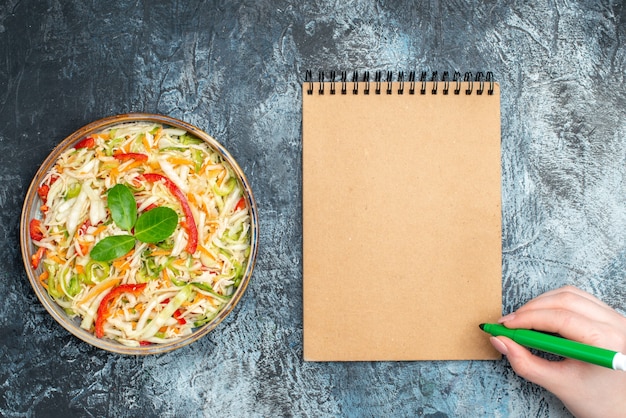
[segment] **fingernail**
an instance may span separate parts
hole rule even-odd
[[[506,315],[499,319],[498,322],[499,323],[501,324],[507,321],[509,321],[515,318],[515,313],[511,313],[511,314]]]
[[[496,350],[502,354],[502,355],[506,355],[508,354],[508,350],[505,344],[497,338],[495,337],[490,337],[490,341]]]

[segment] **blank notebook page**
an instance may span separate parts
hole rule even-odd
[[[364,83],[358,83],[358,94],[353,94],[353,83],[348,82],[347,94],[330,94],[329,83],[324,83],[324,94],[319,94],[320,84],[305,82],[303,86],[303,290],[304,359],[310,361],[435,360],[499,359],[478,324],[497,320],[501,314],[501,195],[500,164],[500,92],[498,83],[493,84],[493,94],[465,94],[465,82],[460,94],[442,94],[440,81],[437,94],[432,93],[434,82],[426,82],[426,94],[409,94],[405,82],[403,94],[398,94],[399,82],[390,83],[392,93],[387,95],[385,82],[379,95],[372,88],[368,95],[363,94]]]

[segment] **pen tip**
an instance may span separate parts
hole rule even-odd
[[[479,327],[481,330],[484,330],[484,325],[486,324],[482,323],[484,324],[480,324]]]

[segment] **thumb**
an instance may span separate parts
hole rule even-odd
[[[567,380],[564,375],[565,371],[562,362],[553,362],[533,355],[529,350],[506,337],[490,337],[491,344],[502,354],[506,356],[514,371],[520,376],[531,382],[539,385],[556,394],[560,392],[559,387],[564,379]]]

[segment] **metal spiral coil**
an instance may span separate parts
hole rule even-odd
[[[395,76],[393,71],[378,71],[374,71],[373,82],[371,82],[370,71],[364,71],[360,74],[357,70],[352,72],[352,95],[359,95],[359,85],[363,86],[363,95],[369,95],[373,86],[374,94],[379,95],[383,94],[390,95],[394,93],[393,88],[396,82],[398,87],[395,93],[401,95],[408,91],[408,95],[414,95],[417,91],[421,95],[429,94],[434,95],[440,94],[447,95],[451,92],[455,95],[461,94],[462,88],[465,84],[464,95],[483,95],[486,89],[487,95],[493,95],[495,83],[494,75],[491,71],[484,73],[480,71],[475,74],[468,72],[462,74],[458,71],[454,71],[451,79],[449,71],[443,71],[440,76],[438,71],[421,71],[418,81],[416,77],[416,71],[409,71],[405,81],[405,71],[399,71]],[[318,94],[323,96],[327,90],[331,96],[337,93],[337,84],[340,84],[340,93],[344,95],[348,94],[348,75],[347,71],[341,71],[338,78],[336,70],[327,72],[320,70],[318,74]],[[313,74],[311,70],[306,70],[305,77],[306,92],[309,96],[314,93],[314,85]],[[428,82],[432,86],[431,90],[427,91]],[[415,89],[418,82],[420,89]],[[407,90],[405,84],[409,85]]]

